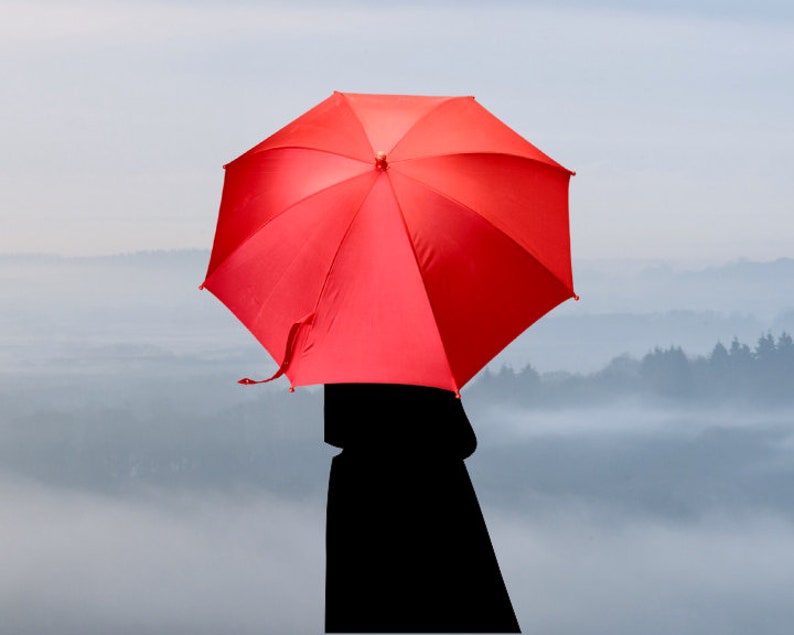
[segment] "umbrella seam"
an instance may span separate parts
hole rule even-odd
[[[474,100],[474,96],[450,96],[445,98],[413,122],[407,130],[405,130],[393,147],[387,152],[392,153],[418,125],[420,123],[441,107],[452,101],[468,99]]]
[[[421,122],[442,107],[452,101],[468,99],[472,101],[485,112],[507,128],[511,132],[520,139],[526,142],[538,152],[549,159],[557,166],[575,175],[575,172],[569,170],[557,162],[534,145],[491,113],[475,100],[477,99],[473,96],[454,96],[445,99],[416,120],[403,134],[395,145],[389,152],[393,152],[418,125]],[[493,154],[504,154],[508,156],[518,156],[505,153],[490,153]],[[448,156],[446,155],[426,155],[429,156]],[[468,153],[459,153],[463,155]]]
[[[438,324],[438,320],[434,306],[427,289],[427,285],[423,275],[419,260],[400,202],[393,184],[390,177],[388,179],[389,185],[399,212],[401,223],[405,232],[406,238],[411,249],[427,300],[429,306],[432,314],[434,323],[444,355],[445,361],[450,372],[451,377],[455,383],[456,394],[460,389],[457,377],[450,363],[447,347]]]
[[[356,110],[353,106],[347,94],[339,92],[344,104],[349,110],[352,113],[353,117],[360,127],[370,147],[373,156],[376,152],[372,144],[372,140],[369,135],[366,128],[360,118]]]
[[[367,193],[361,199],[355,212],[352,216],[344,233],[338,243],[336,250],[323,278],[323,283],[313,306],[312,314],[316,316],[330,277],[340,252],[348,237],[354,223],[361,211],[377,180],[378,179],[374,179]],[[308,342],[308,340],[314,325],[313,321],[309,327],[304,343]]]
[[[230,166],[249,161],[271,151],[288,149],[297,150],[302,150],[332,155],[360,162],[367,165],[373,162],[369,159],[363,159],[359,157],[348,154],[320,148],[296,145],[278,145],[280,146],[271,147],[256,151],[249,151],[224,165],[224,170]]]
[[[367,171],[363,173],[335,183],[321,189],[317,190],[293,203],[285,208],[277,214],[273,216],[253,230],[253,231],[216,265],[211,274],[207,276],[203,284],[206,285],[209,280],[214,276],[216,271],[222,267],[229,259],[235,253],[246,244],[252,240],[256,235],[276,219],[289,212],[302,203],[311,199],[333,188],[350,182],[356,179],[361,178],[369,174]]]
[[[430,154],[401,159],[390,161],[389,165],[396,166],[402,163],[427,159],[432,158],[439,158],[461,156],[483,155],[509,157],[539,164],[549,168],[562,171],[572,176],[576,175],[576,172],[565,167],[549,157],[550,163],[536,158],[523,156],[511,153],[491,151],[470,151],[468,152],[458,152]]]
[[[311,316],[315,316],[327,283],[330,273],[334,266],[342,246],[350,232],[351,227],[359,213],[372,188],[372,186],[362,198],[343,235],[335,252],[324,278],[322,286],[313,307],[312,311],[306,316],[298,321],[308,327],[307,333],[304,339],[304,344],[306,343],[313,327],[314,320],[307,321],[307,317]],[[295,350],[294,345],[290,355],[289,347],[286,348],[284,360],[279,365],[279,371],[289,355],[290,360],[294,360],[303,350],[299,351]],[[253,321],[256,322],[261,314],[267,309],[267,301],[274,291],[273,290],[261,304]],[[262,342],[263,347],[267,350],[273,360],[276,361],[276,357],[270,351],[266,345]],[[289,372],[285,367],[282,372],[292,381]],[[263,224],[257,231],[257,232],[265,226]],[[274,289],[279,284],[277,283],[273,285]],[[222,262],[226,262],[227,258]],[[221,266],[219,265],[215,271]],[[294,328],[295,324],[294,325],[290,328]],[[293,366],[290,361],[290,366]],[[252,333],[254,332],[249,328]]]
[[[387,154],[393,152],[413,129],[421,122],[443,105],[455,100],[468,99],[474,100],[474,96],[439,96],[442,100],[433,107],[418,118],[403,132],[392,148],[386,151]],[[372,149],[373,154],[376,152],[366,128],[359,118],[358,114],[350,101],[348,94],[344,93],[339,93],[344,99],[346,104],[354,115],[356,120],[361,127]]]
[[[573,286],[564,281],[557,275],[551,272],[548,268],[534,252],[518,242],[512,236],[485,217],[470,206],[439,190],[422,180],[407,174],[400,172],[401,176],[409,179],[420,184],[445,199],[469,211],[478,217],[501,234],[511,242],[527,253],[540,266],[547,271],[565,288],[571,291],[571,298],[576,295],[573,290]]]

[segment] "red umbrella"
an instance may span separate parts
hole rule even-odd
[[[387,383],[424,385],[457,391],[520,333],[561,302],[575,296],[572,283],[568,213],[568,182],[573,172],[559,165],[470,98],[336,93],[226,166],[225,181],[214,243],[204,286],[220,299],[258,339],[280,366],[273,378],[285,373],[293,386],[323,383]]]

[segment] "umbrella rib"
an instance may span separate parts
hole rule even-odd
[[[391,179],[388,179],[389,185],[392,191],[396,205],[400,213],[400,219],[409,245],[420,276],[427,301],[434,318],[433,322],[436,328],[441,346],[444,352],[444,358],[451,376],[455,382],[456,388],[456,394],[459,389],[458,381],[450,363],[446,345],[440,329],[438,323],[436,312],[429,294],[427,288],[418,257],[399,199],[392,183]]]
[[[471,151],[469,152],[457,152],[429,154],[422,156],[418,156],[391,161],[389,164],[395,166],[401,163],[427,159],[442,158],[461,156],[461,157],[479,155],[499,156],[522,160],[538,164],[552,169],[561,170],[573,176],[577,173],[565,167],[548,157],[549,162],[536,158],[524,156],[506,152],[490,151]]]
[[[279,150],[302,150],[306,151],[332,155],[353,160],[369,165],[373,162],[369,157],[365,160],[358,156],[354,156],[351,154],[333,151],[331,150],[298,145],[283,145],[247,152],[226,164],[224,168],[239,162],[243,163],[269,152]]]
[[[541,267],[548,272],[565,288],[570,290],[573,298],[574,293],[569,284],[550,271],[535,254],[525,246],[520,244],[510,235],[474,209],[446,193],[441,191],[420,179],[410,175],[405,174],[401,172],[401,177],[410,179],[447,200],[462,208],[467,210],[481,219],[526,253]]]
[[[322,286],[313,307],[312,311],[302,318],[291,327],[294,329],[300,324],[306,324],[311,329],[314,317],[316,313],[324,292],[328,279],[336,261],[342,246],[350,232],[352,226],[369,194],[370,188],[362,198],[355,212],[352,216],[339,243],[324,277]],[[258,320],[260,315],[266,310],[270,296],[269,294],[261,303],[254,322]],[[295,355],[296,351],[292,351],[288,340],[286,355],[289,355],[289,360],[285,357],[285,361],[289,362]],[[293,257],[298,258],[297,254]]]
[[[221,268],[228,260],[233,255],[244,245],[254,238],[256,235],[276,219],[289,212],[302,203],[331,189],[367,175],[368,171],[337,182],[323,188],[319,189],[304,197],[296,201],[279,212],[257,227],[218,263],[211,274],[207,276],[203,284],[207,283],[217,270]]]
[[[418,125],[441,107],[451,101],[465,99],[475,100],[474,96],[451,96],[440,101],[433,107],[415,120],[408,129],[404,131],[397,142],[388,152],[391,153],[395,151],[403,140],[411,134],[411,133]]]
[[[343,102],[352,114],[355,121],[356,121],[369,145],[373,156],[376,152],[372,145],[372,142],[366,129],[363,123],[360,119],[347,94],[343,93],[337,93],[343,98]]]
[[[367,193],[361,199],[355,212],[352,216],[344,233],[338,243],[334,254],[323,278],[323,283],[315,301],[312,314],[316,314],[317,311],[326,289],[327,284],[340,252],[350,233],[352,227],[371,191],[376,181],[374,179]]]

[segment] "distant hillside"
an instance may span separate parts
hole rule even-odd
[[[765,331],[794,331],[794,259],[782,259],[771,262],[737,262],[697,269],[638,262],[575,262],[575,284],[582,301],[568,301],[538,322],[496,359],[495,368],[505,363],[521,368],[529,362],[540,370],[595,371],[621,352],[640,356],[655,346],[681,345],[691,354],[705,354],[717,339],[727,343],[735,337],[752,342]],[[268,365],[268,357],[233,316],[208,293],[198,291],[210,256],[208,250],[154,251],[111,256],[74,258],[45,255],[0,255],[0,280],[4,300],[0,313],[0,342],[26,339],[44,355],[55,338],[62,345],[79,338],[81,345],[91,341],[155,344],[173,352],[220,347],[242,351],[259,365]]]
[[[794,309],[794,259],[779,259],[771,262],[738,261],[699,269],[683,270],[672,265],[629,263],[621,266],[620,262],[582,262],[574,271],[576,289],[582,299],[576,311],[595,313],[629,312],[648,313],[676,310],[709,311],[724,313],[751,313],[767,321],[785,309]]]
[[[639,356],[655,346],[680,345],[693,354],[707,354],[717,339],[727,344],[735,337],[753,343],[763,331],[794,332],[794,259],[781,259],[771,262],[753,262],[741,261],[698,269],[682,269],[671,264],[631,262],[581,262],[574,269],[575,288],[582,299],[578,302],[569,301],[541,320],[516,341],[497,361],[520,367],[524,359],[544,370],[568,370],[595,371],[617,353],[628,353]]]
[[[319,391],[308,387],[288,396],[284,381],[252,388],[236,385],[240,376],[268,376],[274,365],[258,343],[214,297],[198,290],[208,259],[208,252],[153,252],[97,258],[66,258],[51,256],[0,256],[0,283],[3,291],[0,324],[0,470],[46,481],[114,490],[139,482],[201,487],[253,482],[303,496],[323,496],[330,449],[322,446],[322,402]],[[620,402],[641,404],[640,411],[657,407],[720,408],[749,405],[753,415],[773,412],[768,406],[791,407],[794,394],[792,344],[781,332],[794,333],[794,311],[786,309],[791,289],[790,260],[773,263],[742,263],[701,271],[624,267],[608,277],[603,269],[579,270],[580,303],[570,302],[535,325],[463,391],[467,411],[483,432],[513,413],[530,421],[545,420],[565,408],[610,410]],[[733,304],[722,310],[705,302],[689,309],[684,302],[700,287],[711,288],[718,283]],[[778,291],[764,302],[775,318],[755,314],[751,300],[761,287]],[[629,305],[633,290],[655,298],[657,310]],[[769,329],[775,334],[773,343],[758,340]],[[726,350],[712,354],[721,339]],[[731,345],[734,335],[748,346]],[[502,480],[492,491],[504,492]]]
[[[638,358],[626,355],[618,356],[602,369],[588,374],[562,373],[539,373],[530,365],[518,371],[506,366],[495,372],[488,370],[480,375],[467,390],[466,396],[476,402],[491,403],[501,406],[514,402],[525,408],[547,408],[580,407],[608,404],[629,400],[657,406],[698,407],[748,407],[757,411],[794,406],[794,341],[789,333],[783,332],[776,336],[765,334],[750,345],[735,338],[726,345],[717,342],[707,355],[690,355],[681,346],[657,347]]]

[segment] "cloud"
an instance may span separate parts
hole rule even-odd
[[[307,18],[322,11],[319,7],[283,6],[272,3],[210,3],[148,2],[81,0],[66,5],[53,0],[26,2],[11,0],[5,3],[6,18],[0,30],[3,36],[3,48],[22,42],[43,44],[50,48],[67,44],[76,49],[94,48],[111,45],[116,46],[137,42],[161,42],[172,37],[231,36],[258,33],[277,33],[286,31],[307,33],[318,30],[326,30],[338,20],[315,21]],[[324,13],[330,16],[335,13],[327,7]]]
[[[213,633],[308,633],[322,630],[323,567],[323,519],[317,507],[258,493],[233,496],[156,491],[142,497],[109,498],[5,479],[0,486],[4,503],[0,516],[0,569],[0,607],[5,629],[18,635],[30,634],[87,635],[94,633],[208,634]]]
[[[0,487],[4,505],[0,513],[0,567],[0,606],[5,628],[17,635],[111,635],[139,633],[154,635],[233,633],[306,633],[322,631],[324,568],[322,503],[285,500],[262,492],[211,493],[156,490],[115,498],[39,486],[6,478]],[[794,569],[794,524],[774,515],[709,515],[694,522],[674,522],[606,513],[598,506],[567,503],[553,509],[512,512],[485,507],[486,519],[523,631],[563,635],[587,633],[706,635],[710,633],[784,635],[794,617],[789,591]]]
[[[482,501],[499,509],[544,514],[567,505],[597,510],[604,514],[643,522],[678,523],[699,523],[712,516],[745,518],[770,516],[794,523],[794,498],[790,485],[792,474],[790,454],[792,433],[789,412],[729,411],[722,409],[700,409],[657,411],[644,407],[633,407],[520,411],[498,406],[481,409],[478,403],[469,412],[480,440],[480,448],[468,463]]]
[[[573,247],[577,255],[761,257],[788,254],[794,230],[786,215],[791,192],[783,171],[790,146],[791,24],[624,9],[622,3],[583,7],[506,2],[484,5],[441,2],[407,5],[219,2],[6,2],[0,33],[0,65],[12,94],[0,130],[8,149],[0,159],[0,203],[5,228],[0,250],[104,253],[146,248],[209,246],[223,177],[220,166],[335,90],[473,94],[508,123],[578,174],[572,185]]]
[[[733,517],[713,516],[691,524],[660,523],[600,516],[590,508],[566,507],[548,515],[533,514],[519,517],[496,517],[490,526],[501,564],[523,631],[562,635],[597,633],[616,635],[708,634],[717,632],[738,635],[749,632],[784,635],[794,617],[789,590],[794,579],[794,526],[773,516]]]

